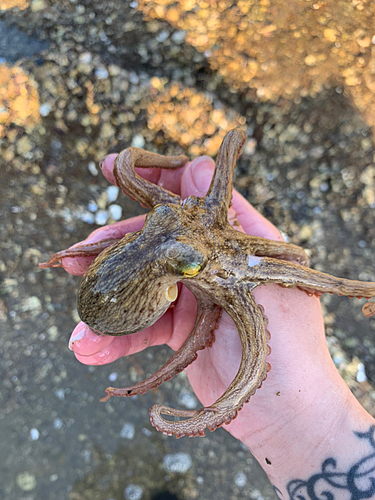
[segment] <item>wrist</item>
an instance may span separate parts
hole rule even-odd
[[[350,468],[375,450],[371,446],[368,439],[359,439],[357,432],[366,433],[375,422],[373,418],[362,408],[350,391],[334,367],[329,379],[321,373],[314,387],[283,398],[279,397],[280,407],[279,411],[273,406],[272,414],[268,415],[264,414],[260,424],[255,430],[252,424],[252,432],[246,432],[242,423],[242,436],[238,438],[247,446],[265,471],[273,485],[277,488],[284,498],[290,498],[287,488],[292,481],[298,480],[305,481],[322,473],[323,465],[327,459],[334,459],[338,471],[343,474],[348,472]],[[283,415],[289,415],[286,420]]]

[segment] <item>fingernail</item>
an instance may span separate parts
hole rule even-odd
[[[210,157],[202,156],[193,161],[191,168],[192,168],[192,177],[197,189],[203,194],[206,194],[211,182],[214,169],[215,168]]]
[[[73,350],[73,344],[78,341],[83,339],[85,337],[86,333],[87,326],[84,326],[80,327],[80,325],[75,329],[78,331],[74,331],[69,341],[69,342],[68,346],[70,350]]]

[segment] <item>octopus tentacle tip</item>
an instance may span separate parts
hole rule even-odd
[[[112,394],[108,393],[107,395],[99,399],[101,400],[98,401],[102,402],[105,402],[109,400],[111,398]]]
[[[62,267],[62,263],[61,260],[53,262],[47,261],[44,263],[40,263],[38,264],[38,268],[42,269],[55,268]]]

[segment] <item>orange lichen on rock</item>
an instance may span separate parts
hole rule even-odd
[[[194,89],[174,83],[164,88],[164,82],[157,78],[152,78],[151,83],[154,96],[147,108],[148,116],[148,127],[152,130],[163,130],[168,137],[188,148],[190,153],[195,156],[200,154],[215,155],[218,151],[225,134],[231,129],[245,124],[245,118],[227,107],[214,108],[212,100],[209,94],[198,92]]]
[[[20,67],[12,67],[2,64],[0,67],[0,137],[3,137],[11,124],[29,129],[36,125],[40,120],[40,114],[39,110],[40,106],[39,97],[36,84]]]
[[[21,10],[23,10],[27,8],[29,4],[29,0],[0,0],[0,10],[6,10],[11,9],[17,7]]]
[[[242,91],[253,90],[255,99],[276,101],[281,97],[292,99],[309,95],[314,96],[325,86],[341,86],[363,113],[370,125],[375,125],[375,111],[373,105],[375,94],[375,41],[374,32],[375,2],[368,0],[327,0],[321,1],[291,0],[287,3],[283,0],[239,0],[235,2],[220,0],[182,0],[178,2],[171,0],[139,0],[139,8],[147,19],[168,21],[176,29],[186,31],[186,41],[206,56],[212,68],[218,72],[232,88]]]

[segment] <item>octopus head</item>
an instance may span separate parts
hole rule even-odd
[[[81,318],[89,327],[98,333],[110,335],[121,335],[130,334],[145,329],[159,319],[176,299],[178,294],[177,282],[195,278],[205,268],[208,259],[207,252],[202,242],[184,234],[175,208],[167,205],[159,205],[148,215],[143,231],[130,234],[98,256],[83,278],[78,294],[78,311]]]

